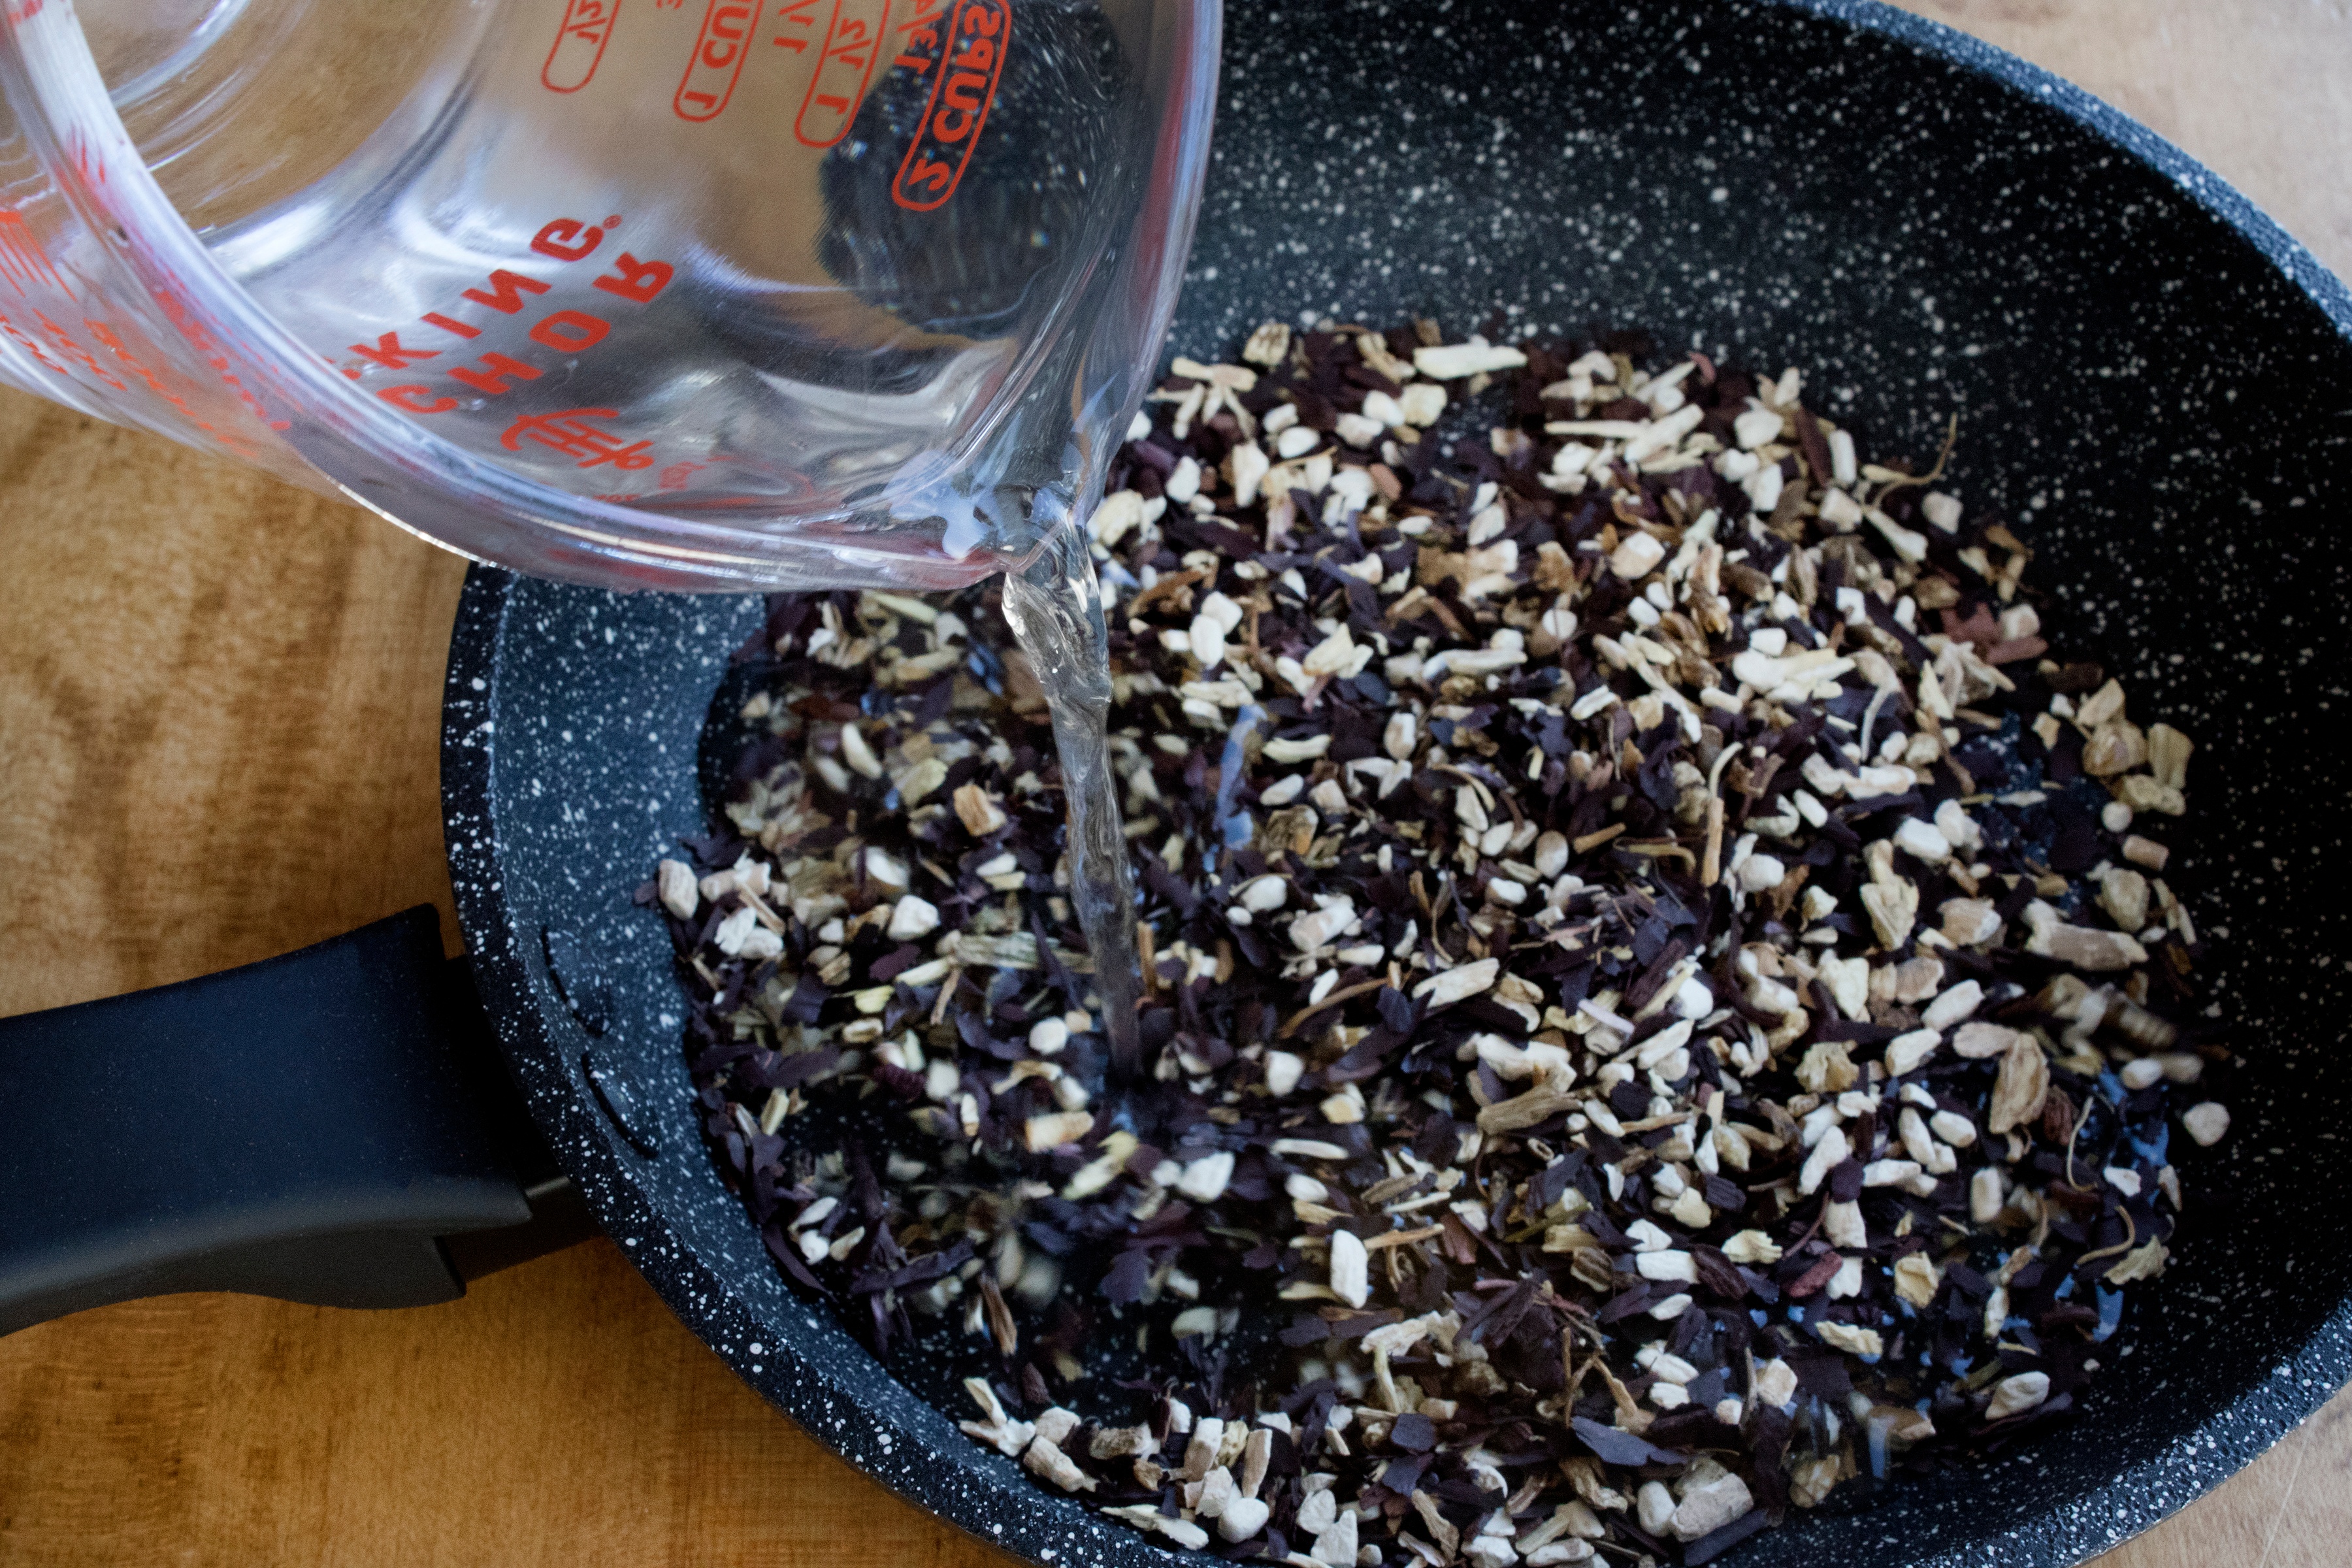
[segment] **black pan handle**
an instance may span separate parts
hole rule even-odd
[[[151,991],[0,1020],[0,1334],[108,1301],[182,1291],[222,1289],[348,1308],[423,1305],[462,1296],[466,1280],[587,1237],[593,1223],[541,1141],[501,1059],[465,963],[442,957],[436,912],[426,905],[280,958]]]

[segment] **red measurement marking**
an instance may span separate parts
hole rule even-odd
[[[448,371],[451,377],[486,395],[498,395],[512,390],[511,379],[536,380],[544,374],[541,369],[500,353],[492,352],[482,355],[478,366],[460,366]]]
[[[573,310],[558,310],[534,324],[529,334],[532,341],[566,353],[581,353],[604,340],[610,333],[610,323],[599,317]]]
[[[820,61],[806,90],[794,127],[797,139],[805,146],[828,149],[843,139],[865,94],[888,20],[889,0],[883,0],[878,18],[870,26],[863,16],[843,15],[844,0],[835,0]]]
[[[43,367],[59,375],[70,377],[70,374],[65,367],[50,358],[38,343],[4,313],[0,313],[0,331],[15,342]]]
[[[13,211],[0,212],[0,279],[5,279],[20,298],[25,297],[27,284],[44,284],[61,292],[71,293],[48,260],[39,240],[20,212]]]
[[[418,361],[437,357],[439,350],[422,349],[402,344],[395,331],[382,333],[373,346],[359,342],[349,345],[349,351],[375,364],[390,369],[401,370]]]
[[[933,80],[932,98],[892,185],[894,201],[910,211],[933,211],[953,195],[969,163],[998,89],[1013,27],[1008,0],[959,0],[944,42],[950,55]]]
[[[202,417],[186,398],[142,362],[106,321],[88,318],[82,324],[154,393],[186,416],[198,430],[212,437],[235,454],[249,458],[258,456],[258,447],[249,438],[230,431],[225,431]],[[259,405],[231,375],[224,378],[258,416]],[[280,431],[289,427],[285,421],[269,421],[270,427]],[[217,369],[221,362],[212,362]]]
[[[375,395],[380,398],[409,412],[420,414],[435,414],[447,412],[458,406],[458,399],[444,395],[436,395],[430,387],[423,384],[401,384],[380,389]]]
[[[178,298],[174,291],[166,288],[157,289],[154,296],[171,322],[205,358],[205,363],[218,374],[221,384],[229,389],[257,419],[276,432],[290,428],[290,421],[272,416],[258,397],[234,372],[232,358],[219,349],[205,319]],[[244,438],[224,435],[219,437],[226,443]]]
[[[761,8],[759,0],[709,0],[688,67],[674,99],[674,110],[679,118],[692,121],[710,121],[724,110],[740,75],[751,34]]]
[[[892,61],[893,66],[909,69],[920,76],[936,64],[943,52],[943,43],[938,25],[945,12],[944,0],[915,0],[915,15],[897,28],[902,41],[902,50]]]
[[[672,279],[674,270],[670,264],[659,261],[640,261],[631,252],[624,251],[615,261],[614,273],[593,279],[593,288],[639,303],[649,303]]]
[[[489,276],[487,289],[469,289],[463,291],[463,299],[488,306],[504,314],[518,314],[523,308],[522,293],[540,295],[548,292],[551,286],[545,282],[504,269],[495,269]]]
[[[782,0],[775,25],[780,29],[798,29],[797,34],[780,30],[772,40],[775,46],[790,49],[798,54],[805,53],[814,40],[814,11],[817,0]]]
[[[607,217],[602,226],[589,226],[569,218],[558,218],[542,226],[534,237],[530,248],[535,252],[566,263],[586,258],[600,245],[608,228],[617,226],[622,219],[616,216]]]
[[[356,361],[338,366],[348,378],[366,381],[372,369],[436,372],[483,396],[503,395],[546,374],[545,368],[500,352],[485,353],[472,363],[443,367],[423,365],[445,354],[430,332],[467,340],[482,338],[485,328],[442,310],[422,312],[415,325],[381,333],[347,346]],[[538,316],[526,330],[530,342],[569,357],[583,354],[609,338],[614,323],[603,316],[577,308],[557,308]],[[673,279],[674,265],[662,260],[644,260],[624,250],[604,272],[588,277],[590,287],[634,305],[650,304]],[[593,226],[566,216],[551,220],[536,232],[530,251],[563,262],[577,262],[595,251],[623,219],[616,214]],[[550,293],[554,284],[506,268],[493,269],[480,286],[464,289],[458,298],[504,316],[522,317],[532,297]],[[464,406],[464,395],[421,382],[373,387],[374,395],[413,415],[437,415]]]
[[[98,360],[63,328],[50,319],[45,311],[35,310],[35,320],[46,333],[53,349],[62,357],[79,363],[99,381],[119,391],[129,391],[123,383],[107,372]]]
[[[524,416],[515,421],[500,437],[502,447],[518,453],[524,438],[569,457],[583,459],[575,465],[584,469],[610,462],[621,469],[642,469],[653,465],[649,439],[625,445],[621,436],[598,428],[592,421],[617,416],[616,409],[583,407]]]
[[[101,186],[108,183],[108,170],[103,153],[93,150],[81,132],[77,130],[68,137],[68,149],[70,160],[85,184]]]
[[[570,0],[542,69],[542,85],[553,92],[567,93],[578,90],[593,80],[617,18],[622,0]]]

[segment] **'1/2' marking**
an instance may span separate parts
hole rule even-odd
[[[864,16],[844,14],[845,5],[857,0],[835,0],[825,42],[795,121],[795,136],[805,146],[826,149],[837,143],[846,132],[864,97],[888,24],[890,0],[882,0],[879,15],[870,25]]]
[[[1008,0],[958,0],[943,38],[936,26],[927,25],[905,29],[907,43],[896,63],[921,73],[938,65],[929,102],[892,185],[893,198],[903,209],[934,211],[952,195],[969,164],[1000,84],[1013,25]]]
[[[595,74],[617,18],[622,0],[570,0],[541,72],[542,85],[558,93],[573,92],[587,85]]]

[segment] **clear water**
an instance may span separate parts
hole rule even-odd
[[[1136,1011],[1140,978],[1135,928],[1133,885],[1107,746],[1107,721],[1111,694],[1106,625],[1100,592],[1084,530],[1073,527],[1058,531],[1025,569],[1007,575],[1003,600],[1008,621],[1028,658],[1048,704],[1060,757],[1068,816],[1073,901],[1092,958],[1110,1050],[1110,1076],[1115,1084],[1133,1084],[1142,1077]]]
[[[160,258],[134,276],[64,197],[16,119],[34,90],[12,75],[0,133],[0,267],[56,331],[0,340],[0,378],[205,446],[226,417],[237,455],[301,478],[300,458],[403,522],[495,560],[518,531],[573,540],[564,574],[618,586],[957,586],[1027,561],[1099,484],[1106,446],[1157,361],[1204,165],[1218,29],[1214,0],[409,0],[390,8],[326,0],[82,0],[65,22],[22,35],[59,61],[80,38],[157,191],[247,300],[352,408],[316,408],[274,367],[236,384],[264,389],[222,414],[224,369],[179,331],[248,349],[237,331],[160,283],[183,237],[109,232]],[[87,139],[46,100],[42,129],[67,151]],[[510,478],[604,508],[540,507]],[[467,521],[469,499],[507,531]],[[402,469],[428,481],[404,503]],[[479,480],[457,453],[500,471]],[[138,374],[114,373],[117,343]]]
[[[274,407],[247,393],[243,457],[311,479],[371,475],[356,497],[434,537],[532,563],[558,560],[585,580],[614,586],[943,588],[1005,572],[1007,612],[1048,698],[1068,792],[1074,895],[1122,1069],[1134,1068],[1132,893],[1103,734],[1109,689],[1102,612],[1083,529],[1112,447],[1157,362],[1203,170],[1219,29],[1210,0],[82,0],[68,20],[6,35],[87,89],[90,64],[161,196],[267,321],[340,375],[325,407]],[[147,272],[127,273],[58,189],[57,167],[23,157],[32,126],[81,146],[47,98],[37,122],[0,124],[1,263],[56,342],[0,341],[0,374],[101,413],[186,437],[196,408],[165,374],[116,375],[68,330],[76,321],[218,395],[229,358],[181,363],[199,339],[240,340]],[[8,114],[33,101],[34,56],[8,56]],[[114,236],[163,256],[184,233]],[[268,365],[251,379],[275,397],[296,382]],[[65,59],[87,38],[81,78]]]
[[[797,554],[829,541],[915,557],[905,574],[979,575],[1033,552],[1085,493],[1089,437],[1135,391],[1131,325],[1111,280],[1139,226],[1165,225],[1149,172],[1158,106],[1145,90],[1154,0],[814,0],[797,6],[705,1],[684,8],[622,5],[605,28],[557,37],[564,5],[513,4],[448,15],[439,63],[381,129],[320,181],[206,236],[207,247],[274,316],[366,389],[454,444],[540,483],[658,513],[788,535]],[[964,30],[943,65],[928,42],[960,17]],[[933,93],[937,85],[985,110],[967,115]],[[937,79],[978,54],[984,69]]]
[[[1091,952],[1117,1079],[1137,1074],[1133,889],[1105,740],[1109,683],[1103,612],[1083,530],[1105,450],[1157,357],[1111,265],[1137,228],[1165,228],[1171,185],[1149,178],[1153,122],[1141,50],[1168,0],[991,0],[964,23],[960,58],[999,44],[1003,61],[964,165],[910,192],[909,149],[943,152],[930,73],[889,62],[924,56],[920,34],[964,14],[940,0],[851,0],[748,7],[750,59],[732,71],[709,68],[710,30],[727,5],[616,14],[594,58],[590,28],[550,48],[551,7],[504,6],[452,20],[450,80],[428,128],[394,119],[325,180],[213,237],[210,248],[270,310],[360,382],[447,438],[542,483],[659,511],[787,535],[796,553],[829,541],[861,552],[841,574],[920,585],[945,569],[1006,572],[1006,616],[1048,700],[1067,797],[1073,903]],[[862,100],[840,107],[821,100],[870,66]],[[841,36],[897,40],[844,50]]]

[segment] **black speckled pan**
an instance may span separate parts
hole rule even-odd
[[[1739,1549],[1740,1564],[2068,1564],[2097,1553],[2183,1505],[2257,1455],[2352,1374],[2352,1206],[2344,1200],[2352,1114],[2344,784],[2326,756],[2351,700],[2343,638],[2352,489],[2352,298],[2305,253],[2221,183],[2126,119],[2016,59],[1875,5],[1722,0],[1420,4],[1247,0],[1230,15],[1219,145],[1175,346],[1203,357],[1227,352],[1265,315],[1389,321],[1408,311],[1560,333],[1638,324],[1664,345],[1807,368],[1812,400],[1885,450],[1932,455],[1949,413],[1962,420],[1953,487],[2027,531],[2074,632],[2126,680],[2136,714],[2168,716],[2198,740],[2183,891],[2226,955],[2215,984],[2250,1067],[2225,1145],[2183,1157],[2197,1205],[2165,1279],[2136,1300],[2105,1377],[2071,1429],[1990,1468],[1897,1489],[1874,1512],[1804,1517]],[[1146,1563],[1167,1554],[1043,1491],[882,1370],[828,1315],[785,1288],[692,1124],[666,935],[627,900],[656,856],[705,820],[697,752],[727,655],[756,621],[751,602],[614,597],[478,572],[464,600],[448,683],[445,790],[459,904],[485,994],[535,1110],[600,1218],[680,1316],[782,1409],[891,1488],[1039,1563]],[[547,954],[610,973],[609,1016],[589,1035],[551,982]]]

